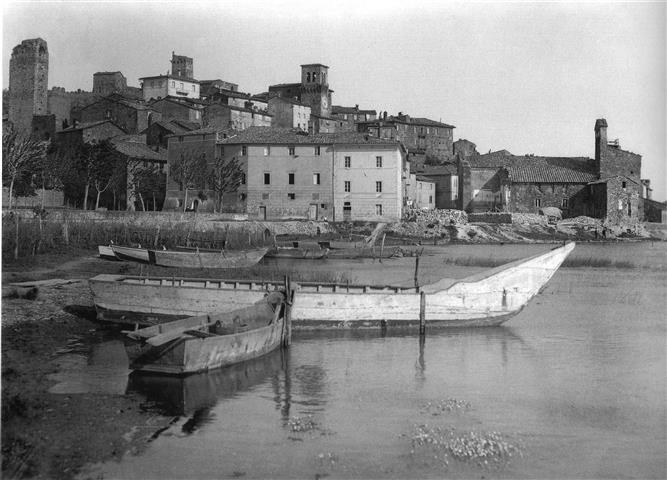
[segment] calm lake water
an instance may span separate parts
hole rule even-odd
[[[120,359],[105,388],[142,396],[156,403],[159,411],[175,419],[140,455],[127,455],[119,462],[90,465],[81,477],[143,479],[200,478],[665,478],[667,474],[666,365],[667,243],[640,244],[579,245],[573,254],[581,259],[603,257],[626,262],[623,268],[562,268],[551,280],[546,289],[504,327],[429,331],[422,343],[418,335],[371,332],[296,332],[290,348],[246,364],[208,374],[178,379],[128,375]],[[444,263],[445,255],[516,258],[544,250],[547,246],[446,246],[437,254],[421,258],[420,280],[442,273],[457,277],[476,272],[480,267],[457,267]],[[411,282],[414,276],[414,258],[380,262],[328,262],[324,268],[380,283]],[[500,461],[459,460],[442,444],[424,443],[427,438],[444,439],[449,446],[453,440],[487,436],[495,431],[505,444],[522,452]],[[99,349],[119,351],[121,342],[108,342]],[[66,374],[55,390],[67,391]],[[298,267],[313,268],[313,262]]]

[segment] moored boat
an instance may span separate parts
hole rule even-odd
[[[138,247],[131,247],[115,245],[110,245],[111,248],[116,257],[123,260],[127,260],[140,262],[147,263],[149,262],[149,257],[148,250],[144,248]]]
[[[276,290],[251,306],[228,312],[191,317],[167,323],[127,332],[126,349],[132,370],[179,375],[200,372],[232,365],[262,356],[289,342],[290,329],[286,321],[286,308],[285,294]]]
[[[291,313],[294,328],[349,328],[383,326],[400,327],[418,325],[422,314],[427,324],[438,327],[499,325],[517,313],[542,289],[576,245],[572,242],[537,255],[510,263],[460,280],[444,279],[419,287],[330,284],[302,282],[298,284]],[[256,302],[268,291],[282,287],[281,283],[228,280],[194,279],[100,275],[89,280],[99,319],[108,320],[161,322],[166,318],[180,318],[212,312],[221,312]]]
[[[99,245],[98,248],[98,253],[100,258],[102,258],[112,260],[118,260],[111,247],[112,246],[106,245]]]
[[[328,253],[328,249],[323,249],[318,246],[314,247],[302,247],[274,247],[269,250],[266,255],[267,258],[282,258],[305,259],[311,259],[313,260],[326,258]]]
[[[250,267],[257,264],[264,256],[267,252],[269,248],[256,248],[258,249],[240,250],[236,251],[232,250],[201,250],[197,249],[191,250],[149,250],[148,252],[150,263],[160,266],[171,267],[194,268],[239,268]]]

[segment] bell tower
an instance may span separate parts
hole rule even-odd
[[[333,91],[329,89],[328,80],[328,66],[321,64],[305,64],[300,66],[302,70],[301,77],[301,102],[310,106],[313,114],[328,117],[331,115],[331,94]]]

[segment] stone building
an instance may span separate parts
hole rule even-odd
[[[48,80],[49,56],[47,42],[40,38],[25,40],[13,48],[9,66],[9,104],[8,119],[16,128],[27,131],[32,131],[33,115],[48,115]]]
[[[182,77],[188,79],[194,79],[193,58],[185,56],[177,55],[173,51],[172,54],[171,67],[172,75],[178,77]]]
[[[296,128],[304,131],[308,131],[308,127],[311,116],[311,108],[294,99],[285,97],[274,96],[268,100],[268,110],[272,117],[272,122],[271,126],[279,128]]]
[[[116,93],[102,98],[95,102],[74,111],[72,115],[74,120],[83,123],[89,123],[108,119],[129,134],[136,134],[146,129],[151,122],[161,119],[161,114],[154,109],[141,102],[128,98]]]
[[[246,213],[251,217],[263,219],[302,218],[340,220],[396,221],[401,218],[403,190],[402,179],[405,166],[404,152],[397,142],[373,138],[355,133],[311,135],[294,129],[251,127],[241,132],[233,132],[210,128],[188,133],[178,137],[169,137],[169,155],[170,163],[185,154],[204,155],[210,166],[215,158],[237,159],[243,168],[244,181],[237,191],[226,194],[223,204],[225,210]],[[168,182],[167,203],[171,208],[182,208],[184,192],[171,178]],[[215,193],[202,187],[202,194],[188,202],[193,204],[201,198],[215,198]],[[210,208],[200,203],[200,208]]]
[[[114,72],[96,72],[93,76],[93,93],[103,96],[106,96],[115,93],[124,93],[127,88],[127,81],[124,75],[119,70]]]
[[[420,209],[431,209],[435,208],[436,194],[436,184],[432,179],[420,175],[410,174],[404,183],[405,190],[404,197],[404,204],[406,207]]]
[[[377,112],[374,110],[368,110],[360,109],[358,104],[353,107],[335,106],[337,105],[332,106],[332,110],[331,117],[339,121],[338,131],[358,131],[357,122],[363,122],[376,120]]]
[[[238,92],[238,84],[233,83],[229,82],[219,79],[214,79],[212,80],[200,80],[200,92],[201,98],[207,98],[217,92],[221,91],[225,91]]]
[[[329,89],[328,78],[328,66],[320,64],[305,64],[301,66],[301,83],[294,83],[280,84],[269,86],[269,94],[273,93],[284,98],[291,98],[296,99],[303,104],[311,107],[312,114],[327,117],[331,117],[331,103],[333,90]]]
[[[457,157],[457,172],[459,187],[459,208],[471,212],[495,210],[536,213],[546,206],[562,209],[564,218],[585,215],[603,219],[615,223],[636,223],[643,218],[642,208],[641,156],[621,149],[618,141],[607,142],[607,120],[597,119],[595,126],[595,158],[579,157],[550,157],[530,155],[516,156],[505,150],[465,156],[460,151]]]
[[[163,99],[169,97],[196,99],[200,99],[200,86],[198,81],[193,78],[167,74],[165,75],[160,75],[140,78],[143,97],[144,101],[149,101]]]
[[[62,87],[53,87],[48,93],[48,110],[51,114],[55,115],[57,131],[70,127],[73,123],[73,113],[76,117],[76,112],[82,108],[99,100],[101,96],[92,92],[88,92],[80,90],[74,91],[67,91]]]
[[[91,143],[126,134],[126,132],[116,125],[110,120],[103,120],[89,123],[82,123],[57,132],[56,137],[59,147],[66,151],[73,151],[84,143]]]
[[[200,128],[199,124],[180,120],[173,119],[166,121],[160,120],[152,122],[147,128],[140,133],[145,135],[147,146],[161,148],[167,149],[168,145],[168,137],[175,135],[180,135]]]
[[[205,103],[199,100],[187,98],[170,97],[166,97],[149,102],[149,106],[160,114],[160,118],[165,121],[172,120],[179,120],[197,123],[201,126],[202,118],[202,114],[204,109]]]
[[[424,118],[414,118],[401,112],[396,116],[387,116],[386,111],[381,119],[356,123],[359,131],[367,133],[378,138],[395,139],[403,143],[410,153],[424,154],[428,163],[441,163],[453,160],[453,132],[454,126]]]
[[[434,199],[434,208],[441,209],[458,209],[460,204],[459,199],[459,188],[458,183],[459,179],[457,165],[451,161],[440,165],[424,165],[419,169],[411,171],[432,182],[435,186]]]
[[[203,125],[207,127],[216,127],[224,129],[230,128],[237,130],[243,130],[252,126],[265,126],[270,127],[272,123],[272,116],[266,111],[254,109],[214,103],[215,104],[206,105],[203,110]]]

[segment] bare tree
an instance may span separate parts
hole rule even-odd
[[[181,188],[185,190],[183,209],[184,213],[186,210],[189,190],[195,189],[205,184],[205,179],[207,172],[207,165],[205,153],[188,152],[181,155],[170,167],[170,174],[173,180],[180,184]]]
[[[228,160],[218,156],[215,160],[214,165],[210,172],[208,179],[210,188],[216,192],[216,211],[222,211],[223,197],[224,193],[232,192],[236,191],[241,184],[244,176],[244,172],[239,160],[235,156]]]
[[[30,194],[34,193],[34,184],[32,180],[32,175],[39,162],[43,160],[45,156],[49,145],[49,141],[40,141],[36,140],[29,135],[21,132],[11,125],[3,129],[3,157],[2,162],[3,186],[9,186],[9,208],[12,208],[13,197],[15,193],[15,186],[19,183],[24,193]]]

